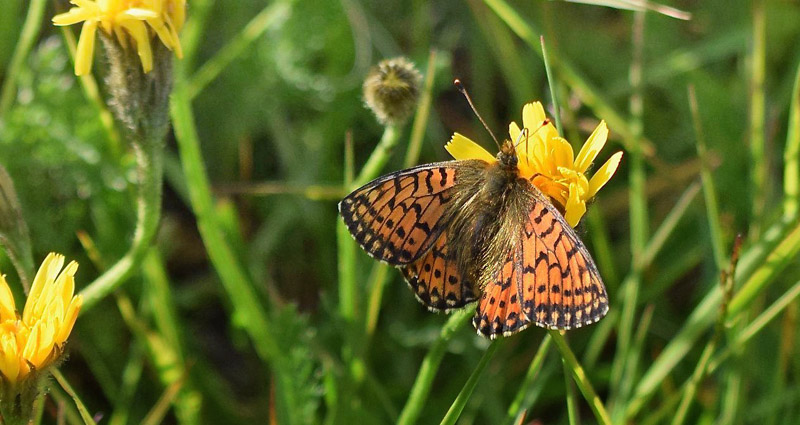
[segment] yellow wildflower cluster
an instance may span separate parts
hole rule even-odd
[[[523,128],[527,129],[527,140],[520,141],[517,147],[520,175],[530,181],[564,211],[564,217],[571,226],[576,226],[586,211],[586,205],[610,179],[616,171],[622,156],[622,152],[617,152],[589,179],[586,174],[590,166],[607,141],[608,130],[604,120],[597,126],[576,157],[569,142],[558,135],[556,128],[547,119],[542,105],[539,101],[525,104],[523,111]],[[456,133],[445,147],[455,159],[479,159],[489,162],[496,161],[495,157],[479,145],[462,135]],[[515,121],[509,125],[509,133],[511,141],[517,141],[522,131]]]
[[[64,256],[51,252],[43,262],[36,275],[22,315],[17,312],[13,296],[4,276],[0,276],[0,369],[5,381],[13,385],[25,379],[32,371],[45,369],[60,357],[65,343],[77,318],[82,302],[81,296],[74,296],[74,275],[79,265],[73,261],[64,268]]]
[[[75,75],[83,75],[91,72],[95,35],[98,26],[109,36],[114,36],[119,44],[126,48],[135,48],[141,61],[144,72],[149,72],[153,66],[153,57],[150,43],[155,36],[181,59],[182,51],[178,34],[185,22],[185,0],[69,0],[75,6],[67,12],[53,17],[53,24],[61,26],[84,22],[77,48],[75,63]]]

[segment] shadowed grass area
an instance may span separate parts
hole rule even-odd
[[[78,28],[55,28],[49,18],[67,9],[67,2],[6,0],[0,19],[0,161],[12,180],[26,230],[9,218],[16,207],[4,179],[0,209],[0,266],[19,301],[40,260],[52,250],[78,261],[77,290],[99,281],[68,342],[68,356],[37,406],[36,423],[147,423],[413,424],[744,423],[791,424],[800,422],[800,303],[800,200],[800,9],[795,3],[758,0],[736,7],[726,2],[546,1],[469,0],[462,2],[412,2],[277,0],[269,3],[190,1],[181,40],[184,58],[176,61],[169,110],[171,127],[163,154],[164,190],[156,243],[137,238],[138,160],[109,109],[104,50],[98,42],[92,75],[72,75]],[[450,160],[443,146],[458,131],[494,152],[493,142],[451,82],[462,80],[492,131],[503,136],[510,121],[519,121],[523,103],[539,99],[576,152],[601,119],[610,129],[609,144],[596,159],[593,172],[618,150],[625,151],[619,170],[591,204],[577,231],[595,259],[608,291],[611,311],[599,323],[562,333],[534,327],[494,342],[482,338],[470,327],[474,306],[447,315],[430,313],[416,301],[396,269],[372,260],[357,247],[337,213],[336,203],[350,190],[378,176],[418,164]],[[372,64],[401,55],[413,61],[423,76],[419,102],[408,122],[382,126],[363,103],[362,83]],[[103,274],[122,258],[131,258],[118,273]],[[732,255],[737,234],[743,239],[734,269]]]

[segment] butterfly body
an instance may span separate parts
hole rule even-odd
[[[473,324],[480,334],[492,338],[517,332],[532,323],[546,328],[569,329],[598,321],[607,311],[607,296],[598,272],[586,248],[552,203],[528,180],[520,176],[515,146],[506,140],[493,163],[477,159],[445,162],[423,165],[378,178],[345,197],[338,207],[346,225],[357,242],[372,256],[399,268],[419,301],[434,311],[449,311],[479,301]]]

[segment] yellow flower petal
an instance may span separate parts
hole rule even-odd
[[[556,167],[572,167],[573,163],[573,150],[571,145],[566,139],[559,137],[555,137],[549,140],[549,141],[552,158]]]
[[[477,159],[492,163],[497,159],[482,147],[470,139],[458,133],[454,133],[450,141],[445,146],[446,149],[454,159],[458,160]]]
[[[569,194],[569,198],[566,204],[564,217],[569,225],[574,228],[580,221],[586,210],[586,203],[580,200],[578,185],[574,183],[570,185]]]
[[[75,75],[79,76],[87,74],[91,72],[94,48],[95,36],[98,21],[90,20],[85,22],[81,31],[77,47],[75,59]]]
[[[594,175],[589,182],[589,187],[588,194],[589,198],[594,197],[598,192],[610,179],[616,171],[622,158],[623,152],[621,151],[614,154]]]
[[[120,23],[127,31],[130,36],[135,40],[138,55],[142,63],[143,71],[146,73],[152,70],[153,62],[152,63],[153,58],[148,33],[145,24],[140,21],[131,20],[127,20]]]
[[[6,280],[4,275],[0,275],[0,321],[12,320],[16,320],[16,310],[14,297]]]
[[[143,20],[155,18],[159,18],[159,14],[152,10],[141,8],[129,8],[119,15],[124,18],[129,18],[139,20]]]
[[[96,17],[97,13],[98,12],[82,8],[73,8],[68,11],[55,16],[52,19],[52,23],[57,26],[62,26],[71,25],[92,19]]]
[[[536,101],[524,105],[522,114],[523,116],[523,126],[527,128],[532,132],[538,129],[546,119],[546,115],[543,106],[540,102]]]
[[[581,172],[586,172],[593,161],[606,142],[608,134],[608,129],[605,121],[601,121],[581,149],[575,161],[575,169]]]

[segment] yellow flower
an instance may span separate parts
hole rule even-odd
[[[23,380],[33,371],[42,371],[59,358],[78,315],[82,302],[81,296],[74,296],[74,275],[79,265],[72,260],[64,269],[64,256],[50,252],[43,262],[36,275],[22,315],[17,312],[13,296],[4,276],[0,276],[0,372],[8,383],[14,385]]]
[[[184,24],[185,16],[185,0],[69,0],[76,6],[67,11],[52,18],[54,25],[63,26],[84,22],[77,47],[75,63],[75,75],[84,75],[91,71],[95,34],[98,26],[109,36],[114,36],[124,48],[135,47],[145,73],[153,69],[153,59],[150,42],[156,35],[163,44],[181,58],[182,52],[178,33]]]
[[[586,210],[586,205],[610,179],[616,171],[622,156],[622,151],[616,153],[602,166],[598,170],[591,179],[587,179],[587,171],[607,140],[608,130],[604,120],[600,123],[575,157],[570,143],[558,135],[556,128],[547,120],[542,103],[533,101],[523,107],[523,128],[527,128],[527,136],[519,141],[521,129],[515,122],[509,123],[509,138],[517,144],[518,167],[521,177],[528,179],[563,211],[565,219],[573,227],[578,224]],[[491,154],[479,145],[462,135],[456,133],[445,147],[455,159],[480,159],[491,163],[497,160]]]

